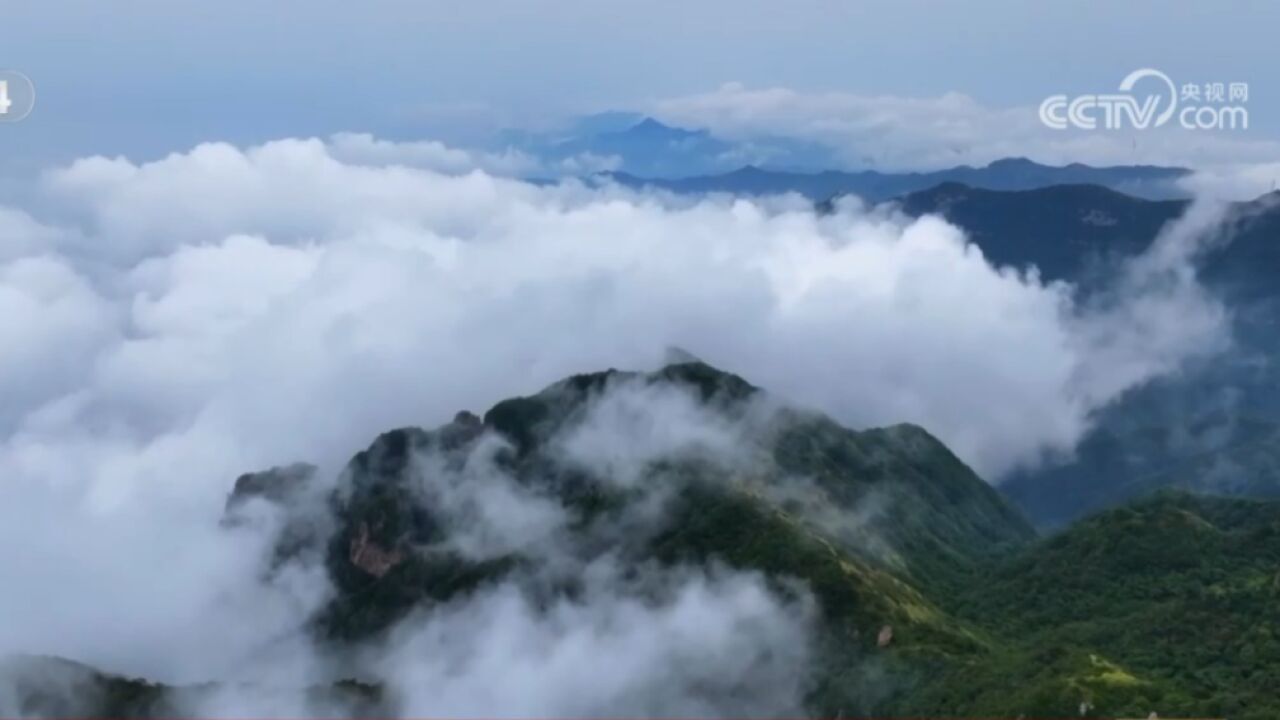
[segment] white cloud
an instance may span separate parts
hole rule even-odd
[[[449,147],[440,142],[428,140],[395,142],[379,139],[365,133],[339,133],[331,137],[327,143],[329,153],[336,159],[344,163],[377,166],[407,166],[449,174],[460,174],[479,170],[502,176],[522,176],[535,173],[539,167],[537,159],[512,148],[499,153],[474,152]]]
[[[852,206],[831,217],[817,217],[802,202],[669,199],[571,184],[542,189],[480,173],[452,177],[420,169],[345,164],[321,142],[288,140],[246,150],[211,144],[140,167],[123,160],[86,159],[47,175],[48,188],[77,226],[59,252],[103,293],[97,310],[118,319],[121,341],[103,347],[82,390],[89,399],[114,396],[108,409],[171,404],[184,408],[183,421],[253,428],[237,434],[265,463],[310,456],[313,447],[332,462],[377,430],[399,424],[432,423],[583,370],[654,365],[667,345],[687,347],[791,399],[816,406],[855,426],[911,420],[931,428],[983,471],[996,474],[1048,447],[1070,447],[1093,409],[1167,363],[1111,379],[1097,359],[1127,340],[1131,320],[1076,307],[1068,288],[1013,269],[994,269],[957,229],[935,218],[913,219]],[[1146,340],[1171,338],[1158,355],[1174,362],[1215,332],[1212,302],[1197,296],[1211,320],[1199,325],[1155,323]],[[1178,299],[1155,283],[1133,291],[1157,308]],[[169,391],[147,398],[150,378]],[[1115,322],[1110,334],[1080,329]],[[299,418],[299,402],[321,409]],[[342,407],[342,419],[322,411]]]
[[[470,716],[480,707],[492,717],[780,717],[800,715],[810,658],[806,636],[814,619],[812,603],[781,603],[757,577],[745,575],[672,577],[671,587],[658,602],[646,602],[622,590],[627,584],[603,565],[585,572],[583,597],[577,601],[560,600],[542,611],[508,586],[444,609],[428,621],[411,625],[380,661],[399,706],[409,710],[428,708],[440,716]]]
[[[602,156],[589,152],[568,157],[559,163],[558,168],[561,174],[572,176],[584,176],[621,169],[623,164],[622,157],[615,155]]]
[[[0,347],[6,348],[0,356],[0,394],[6,399],[0,410],[0,432],[9,433],[24,416],[54,398],[78,390],[100,347],[115,336],[114,309],[102,300],[80,274],[57,257],[35,255],[0,264],[0,317],[6,318],[0,325]]]
[[[1202,197],[1211,197],[1226,200],[1247,200],[1256,198],[1264,194],[1273,192],[1280,188],[1280,162],[1236,162],[1203,169],[1184,178],[1180,184],[1190,192]]]
[[[707,459],[748,469],[758,460],[747,449],[751,447],[743,432],[751,429],[744,419],[727,419],[708,412],[698,398],[682,390],[665,386],[651,386],[635,381],[612,383],[607,393],[590,404],[584,416],[561,436],[559,449],[573,463],[578,464],[622,487],[635,487],[644,477],[650,463],[662,460],[685,459]]]
[[[11,208],[0,206],[0,262],[37,254],[45,248],[53,246],[59,234],[57,229],[42,225],[25,212]]]

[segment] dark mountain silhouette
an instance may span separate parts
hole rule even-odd
[[[951,183],[992,190],[1025,190],[1067,184],[1093,184],[1136,195],[1155,197],[1183,196],[1175,182],[1189,173],[1186,169],[1171,167],[1143,166],[1094,167],[1078,163],[1059,167],[1043,165],[1024,158],[1010,158],[993,162],[983,167],[962,166],[931,172],[888,173],[872,170],[851,172],[843,171],[799,172],[768,169],[750,165],[725,173],[680,177],[644,176],[636,171],[604,173],[599,177],[630,187],[659,189],[679,193],[726,193],[738,195],[757,195],[797,193],[815,200],[823,200],[842,195],[856,195],[869,202],[877,202]]]

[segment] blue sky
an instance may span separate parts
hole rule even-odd
[[[980,3],[715,0],[635,3],[604,0],[446,2],[301,0],[200,2],[189,0],[46,0],[8,4],[4,13],[0,65],[27,73],[38,87],[38,111],[18,125],[0,125],[0,149],[13,165],[37,165],[97,152],[147,158],[216,138],[241,143],[353,130],[399,139],[431,137],[466,145],[498,126],[545,124],[569,115],[613,108],[655,109],[666,100],[711,92],[732,81],[753,89],[783,88],[803,94],[839,93],[925,99],[958,92],[989,108],[1033,108],[1049,93],[1109,92],[1132,69],[1155,66],[1181,82],[1249,82],[1252,139],[1273,140],[1280,134],[1280,105],[1271,38],[1280,23],[1280,4],[1263,2],[1030,3],[1001,0]]]

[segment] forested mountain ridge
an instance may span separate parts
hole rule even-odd
[[[1273,612],[1280,579],[1280,510],[1273,504],[1164,495],[1094,517],[1056,536],[1038,541],[1022,516],[926,431],[911,425],[856,432],[814,412],[790,407],[738,377],[691,361],[650,373],[605,372],[571,377],[535,395],[500,402],[482,416],[464,413],[435,431],[407,428],[385,433],[355,456],[319,505],[306,501],[318,471],[302,464],[241,476],[228,499],[225,532],[240,532],[252,509],[274,508],[285,516],[274,550],[263,561],[267,574],[305,561],[322,564],[335,592],[313,617],[300,619],[316,646],[338,656],[383,642],[390,631],[433,607],[456,607],[499,586],[543,603],[583,602],[586,580],[604,561],[619,572],[617,592],[658,601],[671,573],[750,573],[782,598],[813,599],[816,625],[808,639],[804,708],[811,715],[1077,715],[1232,713],[1232,717],[1269,717],[1266,675],[1280,663]],[[16,658],[25,713],[64,716],[163,716],[218,687],[169,687],[39,658]],[[561,514],[547,536],[496,537],[469,490],[499,480]],[[314,704],[346,713],[393,712],[378,678],[355,675],[302,689]],[[77,678],[71,696],[49,674]]]

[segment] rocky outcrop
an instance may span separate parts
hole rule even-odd
[[[886,648],[893,642],[893,629],[891,625],[885,625],[880,630],[877,636],[877,646],[881,648]]]
[[[369,539],[369,531],[367,523],[361,522],[356,536],[352,538],[349,549],[348,557],[351,564],[371,575],[378,578],[383,577],[390,569],[403,560],[404,555],[398,547],[388,551]]]
[[[259,499],[279,505],[286,505],[295,500],[302,494],[317,472],[316,466],[305,463],[296,463],[286,466],[277,466],[264,471],[244,474],[237,478],[234,487],[227,500],[224,511],[229,519],[234,520],[234,515],[253,499]]]

